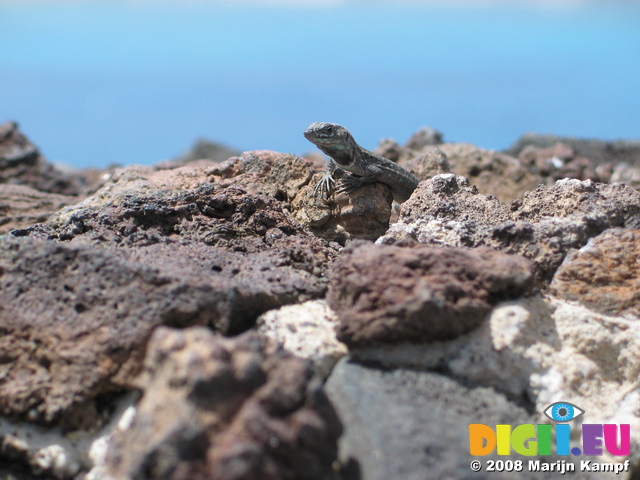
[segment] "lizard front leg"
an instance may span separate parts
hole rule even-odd
[[[356,160],[352,166],[351,174],[347,175],[340,179],[340,183],[335,193],[345,193],[349,194],[365,185],[379,181],[384,172],[377,166],[362,161]]]
[[[340,179],[340,182],[336,191],[337,194],[341,193],[345,193],[350,194],[354,191],[367,184],[372,183],[375,181],[372,177],[362,176],[358,176],[353,174],[349,174]]]
[[[316,184],[314,188],[313,193],[314,197],[320,196],[328,198],[332,193],[334,189],[335,181],[334,177],[334,173],[338,167],[336,162],[330,157],[328,157],[326,169],[322,177]]]

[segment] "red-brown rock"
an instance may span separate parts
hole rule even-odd
[[[550,286],[551,293],[560,298],[579,302],[596,311],[611,315],[620,315],[629,314],[640,318],[640,265],[637,260],[640,256],[640,230],[615,228],[608,230],[589,241],[585,246],[578,250],[571,251],[556,273]]]
[[[522,257],[503,254],[488,248],[467,249],[455,248],[437,248],[418,245],[409,248],[363,244],[359,244],[345,249],[332,268],[327,300],[340,319],[338,338],[349,346],[406,341],[432,341],[456,337],[476,327],[499,301],[518,297],[529,293],[533,286],[532,265]]]

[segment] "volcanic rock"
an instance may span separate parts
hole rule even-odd
[[[379,370],[345,360],[339,362],[326,385],[327,392],[345,426],[345,432],[339,443],[339,457],[345,468],[343,479],[348,480],[384,480],[388,479],[421,480],[425,478],[458,479],[476,478],[485,480],[508,477],[485,470],[489,462],[506,459],[495,454],[476,458],[469,454],[469,425],[478,423],[494,427],[498,424],[518,425],[535,423],[539,420],[532,416],[523,408],[490,388],[465,386],[445,376],[436,373],[397,368],[393,370]],[[527,467],[517,474],[517,478],[536,479],[555,479],[559,473],[529,472],[528,460],[541,458],[521,456],[512,451],[509,460],[521,460]],[[478,459],[485,468],[470,475],[470,463]],[[554,455],[542,457],[543,461],[553,462],[565,458]],[[588,479],[588,475],[578,473],[571,478]]]
[[[640,230],[632,229],[612,228],[591,239],[580,250],[571,250],[557,271],[550,286],[551,293],[560,298],[579,302],[593,310],[610,315],[629,315],[640,319],[640,266],[637,260],[640,255]]]
[[[235,339],[224,339],[203,328],[180,330],[159,328],[154,333],[147,350],[144,373],[139,382],[144,393],[129,428],[115,433],[111,441],[107,458],[106,479],[210,479],[214,480],[255,479],[275,480],[286,479],[338,479],[333,468],[337,453],[337,440],[341,432],[341,425],[309,363],[281,350],[275,350],[261,337],[255,334],[246,334]]]
[[[77,202],[77,197],[44,192],[25,185],[0,184],[0,235],[8,233],[12,230],[24,228],[47,220],[49,216],[63,207]]]
[[[488,246],[504,252],[525,256],[535,263],[538,285],[546,286],[569,250],[583,246],[590,238],[599,234],[608,228],[621,226],[635,218],[640,210],[640,194],[624,184],[597,184],[589,180],[564,179],[549,187],[540,186],[507,206],[493,196],[481,194],[463,177],[446,174],[421,183],[412,197],[402,207],[400,218],[378,242],[385,245],[414,239],[425,244],[444,246]]]
[[[18,124],[14,122],[8,122],[0,125],[0,184],[7,183],[15,185],[25,185],[44,192],[66,195],[77,195],[83,192],[85,187],[83,179],[79,176],[66,174],[53,166],[44,159],[35,145],[34,146],[19,129]]]
[[[530,263],[521,257],[507,255],[487,248],[468,249],[438,248],[417,245],[410,248],[364,244],[358,244],[346,248],[333,265],[327,301],[339,318],[338,339],[350,346],[407,341],[430,341],[456,337],[476,327],[499,301],[528,294],[534,286]]]

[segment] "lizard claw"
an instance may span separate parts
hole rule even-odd
[[[361,187],[367,183],[369,183],[365,178],[353,175],[347,175],[341,179],[340,184],[336,190],[337,194],[341,193],[345,193],[349,194]]]
[[[313,196],[316,197],[319,195],[323,197],[327,197],[330,196],[334,188],[335,182],[332,173],[325,172],[320,180],[316,184],[313,191]]]

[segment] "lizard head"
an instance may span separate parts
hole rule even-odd
[[[305,137],[328,155],[332,156],[332,153],[349,151],[352,146],[355,142],[349,131],[345,128],[339,125],[331,123],[323,123],[313,123],[304,133]]]

